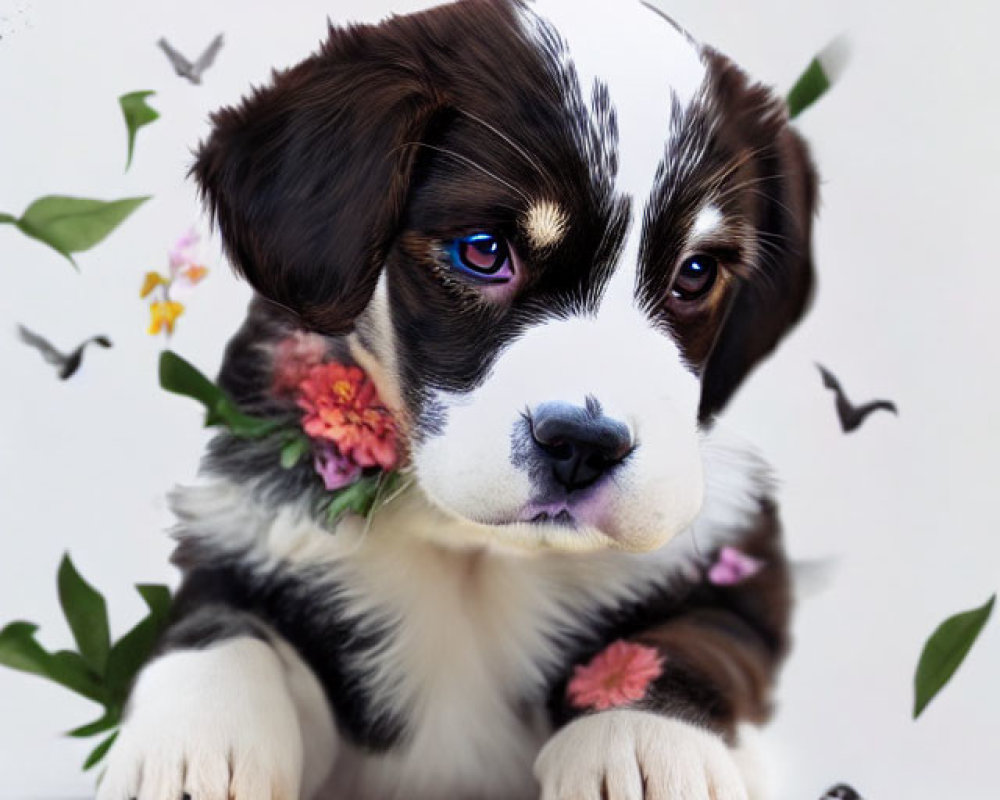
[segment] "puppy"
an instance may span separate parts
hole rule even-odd
[[[300,413],[284,389],[289,352],[364,369],[396,424],[406,487],[368,519],[348,513],[332,524],[322,511],[327,494],[308,459],[286,470],[279,462],[279,443],[220,434],[210,447],[200,484],[173,495],[182,581],[171,626],[135,685],[99,791],[101,800],[239,800],[317,798],[360,800],[677,800],[761,796],[741,749],[743,728],[768,719],[772,681],[786,651],[790,595],[769,471],[753,451],[712,424],[741,382],[801,317],[812,289],[810,234],[817,182],[804,143],[789,126],[782,100],[646,5],[465,0],[377,25],[333,28],[320,51],[218,114],[193,168],[234,265],[257,290],[246,323],[228,346],[219,382],[246,412],[283,419]]]

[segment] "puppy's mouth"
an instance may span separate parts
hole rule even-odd
[[[576,493],[567,497],[529,501],[512,522],[575,529],[590,527],[599,527],[604,505],[603,492],[590,489],[577,496]]]
[[[549,524],[564,527],[577,528],[577,521],[573,513],[569,508],[565,506],[561,508],[548,510],[541,510],[527,518],[519,521],[529,522],[533,524]],[[530,510],[526,513],[531,514]]]

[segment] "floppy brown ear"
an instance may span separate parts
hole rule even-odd
[[[236,106],[222,109],[213,116],[214,131],[201,147],[192,171],[219,227],[230,260],[260,294],[296,312],[307,323],[329,334],[346,331],[368,302],[378,280],[381,261],[404,202],[415,149],[405,145],[418,139],[434,108],[434,100],[407,53],[395,20],[384,25],[331,29],[329,40],[318,53],[291,69],[275,74],[269,87],[258,89]]]
[[[804,140],[789,126],[784,102],[765,87],[750,83],[745,74],[723,56],[709,50],[705,56],[714,74],[716,97],[728,119],[726,127],[742,140],[741,145],[756,155],[752,191],[757,247],[750,275],[737,287],[727,315],[702,374],[700,417],[703,422],[722,410],[742,381],[802,317],[811,299],[814,277],[811,244],[812,223],[817,201],[817,176]]]

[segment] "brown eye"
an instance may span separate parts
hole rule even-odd
[[[684,302],[688,302],[698,299],[709,291],[714,284],[718,270],[718,260],[706,254],[698,254],[685,260],[678,271],[671,289],[672,296]]]

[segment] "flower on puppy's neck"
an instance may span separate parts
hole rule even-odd
[[[334,526],[346,511],[368,518],[381,504],[389,501],[403,483],[398,467],[400,461],[397,426],[391,412],[383,403],[371,378],[358,366],[329,360],[329,340],[319,334],[295,330],[274,344],[271,377],[271,394],[280,403],[294,404],[302,413],[294,430],[284,429],[280,463],[287,469],[293,468],[305,457],[311,457],[313,471],[322,481],[327,494],[321,505],[328,525]]]
[[[361,466],[342,454],[332,442],[322,441],[315,444],[313,450],[313,464],[315,470],[323,480],[325,488],[329,491],[336,491],[356,482],[361,475],[362,470]]]
[[[396,424],[388,409],[382,403],[373,382],[359,367],[330,362],[311,367],[299,384],[298,405],[305,412],[301,426],[309,437],[321,443],[328,443],[336,448],[342,464],[347,461],[361,469],[377,467],[390,472],[398,462]]]

